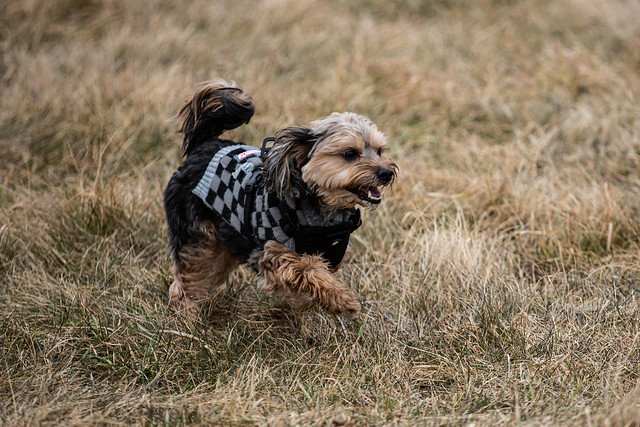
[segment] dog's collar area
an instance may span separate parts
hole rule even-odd
[[[280,226],[285,233],[294,239],[295,243],[296,252],[310,254],[321,254],[329,263],[331,269],[336,268],[341,262],[346,252],[348,246],[350,235],[362,225],[360,209],[355,208],[344,211],[344,216],[341,221],[328,225],[301,225],[298,219],[296,209],[291,208],[285,201],[282,201],[279,207],[282,214]]]
[[[263,139],[262,145],[260,151],[260,157],[263,161],[264,160],[266,155],[268,152],[272,147],[267,147],[268,142],[275,142],[277,138],[273,137],[267,137]]]
[[[346,252],[351,234],[362,225],[360,209],[353,208],[342,211],[341,219],[326,225],[311,225],[301,224],[298,214],[307,210],[309,205],[304,205],[299,197],[292,198],[293,206],[289,204],[286,200],[278,199],[274,192],[269,195],[278,202],[273,203],[280,213],[280,218],[277,225],[287,237],[293,239],[296,252],[302,254],[321,255],[329,264],[330,268],[334,269],[340,264]],[[246,209],[245,214],[245,220],[240,235],[247,240],[253,240],[258,248],[265,243],[256,234],[251,225],[251,209]],[[247,189],[247,206],[254,206],[255,192],[262,184],[262,176],[258,175],[253,185]],[[315,204],[307,198],[305,202]]]

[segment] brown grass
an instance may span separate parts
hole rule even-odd
[[[640,5],[631,0],[325,1],[163,1],[29,0],[3,3],[0,26],[0,420],[9,425],[58,424],[184,424],[207,423],[280,425],[415,424],[630,425],[640,420]],[[284,126],[304,123],[333,111],[351,110],[371,117],[392,141],[391,155],[400,163],[400,178],[376,214],[367,214],[353,241],[353,258],[340,274],[363,303],[362,317],[352,322],[317,310],[299,315],[257,290],[250,271],[236,272],[220,309],[193,325],[176,318],[166,306],[170,270],[160,193],[181,159],[175,114],[200,82],[214,77],[233,79],[253,96],[258,110],[251,124],[232,135],[255,144]]]

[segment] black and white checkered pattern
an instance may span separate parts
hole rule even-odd
[[[280,202],[274,193],[269,193],[263,185],[254,188],[254,184],[262,182],[262,160],[259,155],[261,151],[254,147],[243,145],[234,145],[222,149],[217,152],[209,164],[203,177],[193,191],[210,208],[239,233],[254,240],[261,246],[268,240],[275,240],[286,245],[290,250],[295,250],[295,244],[291,236],[287,235],[281,226],[282,214],[280,208]],[[252,200],[250,191],[254,192],[253,206],[245,206]],[[248,208],[249,217],[244,215]]]
[[[262,169],[262,162],[259,156],[259,151],[253,147],[244,145],[234,145],[223,148],[217,152],[209,164],[202,178],[193,191],[207,206],[220,215],[222,219],[240,233],[242,233],[245,220],[245,212],[247,197],[246,191],[251,189]]]
[[[258,190],[255,199],[255,211],[251,213],[251,223],[257,240],[262,241],[275,240],[284,244],[294,242],[288,242],[291,236],[287,235],[281,226],[282,216],[282,212],[280,208],[280,202],[274,193],[270,193],[263,187]],[[295,246],[290,249],[295,250]]]

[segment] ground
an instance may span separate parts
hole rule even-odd
[[[640,419],[640,3],[627,0],[440,0],[218,1],[33,0],[3,3],[0,26],[0,419],[7,425],[152,424],[370,425],[441,424],[510,425],[625,425]],[[257,112],[250,124],[228,135],[256,145],[282,127],[305,123],[335,111],[353,111],[371,117],[388,137],[401,174],[377,211],[363,214],[364,224],[352,238],[352,257],[340,274],[364,305],[361,317],[349,321],[316,309],[300,315],[255,288],[255,277],[248,269],[237,270],[213,311],[190,323],[168,310],[167,291],[171,278],[162,200],[164,186],[181,161],[178,110],[201,82],[216,77],[234,80],[254,98]]]

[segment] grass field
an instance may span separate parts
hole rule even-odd
[[[153,424],[370,425],[441,424],[512,425],[638,425],[640,408],[640,3],[633,0],[327,0],[232,0],[187,2],[126,0],[29,0],[1,2],[0,34],[0,420],[7,425]],[[399,180],[376,213],[364,213],[364,226],[353,236],[353,257],[339,274],[364,304],[357,320],[342,319],[317,309],[299,315],[255,287],[255,275],[242,268],[233,275],[215,313],[192,324],[175,316],[166,305],[171,273],[161,192],[182,158],[175,114],[201,82],[216,77],[234,80],[254,98],[258,110],[251,124],[228,135],[255,144],[279,129],[346,109],[370,116],[387,135],[400,168]]]

